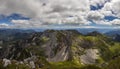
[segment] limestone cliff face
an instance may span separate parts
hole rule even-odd
[[[67,61],[73,61],[73,60],[79,63],[88,64],[92,64],[96,63],[96,60],[102,55],[104,55],[105,54],[100,52],[103,50],[108,48],[107,44],[105,43],[107,38],[101,35],[96,32],[94,32],[88,35],[83,35],[74,30],[47,30],[43,32],[36,32],[27,34],[26,38],[22,39],[14,39],[10,41],[5,42],[5,43],[0,50],[0,58],[6,58],[10,59],[23,60],[30,57],[35,56],[40,56],[44,57],[47,61],[52,62]],[[104,46],[104,48],[101,48],[101,46]]]
[[[42,33],[38,32],[34,33],[30,33],[29,36],[24,39],[15,39],[11,41],[5,42],[6,44],[7,45],[2,47],[4,48],[2,48],[0,54],[1,52],[0,56],[1,54],[0,58],[3,58],[23,60],[24,59],[32,56],[35,55],[45,56],[47,60],[51,62],[55,62],[69,60],[71,59],[71,51],[70,47],[71,49],[72,37],[77,34],[79,33],[76,31],[60,31],[50,30],[46,30],[46,31]]]
[[[41,36],[46,37],[50,39],[47,41],[48,42],[44,44],[43,47],[45,49],[45,53],[47,56],[47,60],[51,62],[55,62],[68,60],[72,59],[72,54],[71,56],[72,52],[71,54],[72,50],[71,52],[72,39],[73,35],[75,35],[77,33],[78,34],[77,30],[76,33],[75,33],[72,31],[55,31],[49,30],[51,31],[47,30],[49,31],[44,31],[46,32],[42,34],[44,35]]]

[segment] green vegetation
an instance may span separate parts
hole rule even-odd
[[[28,40],[15,40],[6,42],[5,46],[3,50],[9,51],[10,53],[6,52],[10,55],[5,55],[9,58],[11,58],[12,55],[14,57],[11,59],[15,60],[14,59],[19,62],[19,61],[23,61],[25,59],[29,57],[31,57],[31,55],[35,55],[37,58],[34,62],[36,66],[36,69],[120,69],[120,43],[118,42],[112,41],[111,38],[108,37],[103,35],[96,35],[94,36],[90,34],[91,35],[78,35],[78,33],[72,32],[69,33],[65,31],[64,33],[61,31],[54,32],[53,30],[49,31],[47,31],[50,35],[51,31],[52,33],[48,38],[46,35],[39,36],[35,36],[35,38],[32,38]],[[99,51],[99,53],[97,53],[98,57],[97,59],[92,59],[96,61],[92,63],[94,64],[92,65],[83,64],[80,57],[82,56],[80,55],[85,55],[85,54],[88,49],[95,49]],[[50,57],[50,59],[52,54],[52,58],[56,58],[54,56],[60,52],[62,48],[63,48],[65,47],[66,52],[64,52],[61,54],[59,55],[65,54],[63,53],[69,52],[68,61],[66,58],[66,61],[57,62],[55,59],[56,62],[48,62],[46,59]],[[0,62],[0,69],[31,69],[27,65],[26,63],[17,65],[16,63],[13,63],[7,66],[8,67],[3,67],[3,63],[1,59]],[[50,50],[50,56],[46,54],[45,50]],[[14,46],[7,49],[9,45]],[[46,49],[46,48],[50,48],[51,49]],[[88,56],[87,56],[88,58],[90,57]],[[54,39],[53,37],[54,35]],[[49,46],[51,47],[48,47]],[[18,48],[19,47],[21,48]],[[58,58],[59,60],[59,57]]]
[[[0,61],[0,69],[29,69],[31,68],[24,64],[18,64],[18,65],[14,63],[11,64],[6,67],[4,67],[2,61]]]
[[[63,62],[51,63],[51,68],[49,69],[80,69],[80,66],[82,66],[71,61],[65,61]]]
[[[3,68],[5,69],[30,69],[27,65],[21,64],[17,65],[15,64],[11,64],[6,67]]]
[[[45,36],[41,38],[41,41],[44,43],[48,41],[49,39],[49,38]]]
[[[81,69],[101,69],[101,68],[95,65],[87,65],[80,68]]]
[[[113,46],[110,47],[110,49],[114,56],[117,55],[119,56],[120,54],[120,43],[115,42]]]
[[[118,58],[117,58],[113,60],[111,60],[108,64],[105,69],[120,69],[120,57]]]

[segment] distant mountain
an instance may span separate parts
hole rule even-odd
[[[120,30],[113,30],[106,32],[105,35],[110,36],[117,36],[115,35],[120,34]]]
[[[23,38],[23,34],[35,33],[34,32],[36,31],[32,30],[27,30],[15,29],[0,29],[0,40],[8,40],[13,38],[14,37],[19,37],[19,39],[21,35]]]
[[[116,34],[113,39],[114,40],[118,42],[120,42],[120,34]]]
[[[82,34],[75,30],[46,30],[42,32],[37,32],[30,30],[9,30],[1,30],[0,32],[1,36],[3,36],[5,37],[6,35],[4,36],[5,33],[8,34],[14,34],[12,37],[14,38],[11,40],[3,41],[3,43],[1,39],[0,44],[0,59],[4,59],[5,58],[10,59],[13,65],[18,64],[17,66],[22,63],[24,67],[25,66],[30,66],[26,69],[31,69],[31,61],[34,66],[33,67],[44,69],[100,69],[99,67],[103,67],[102,69],[105,67],[107,67],[111,59],[113,61],[120,56],[120,46],[119,48],[120,43],[117,42],[112,40],[112,39],[102,34],[97,31],[94,31],[85,35]],[[4,62],[0,61],[0,68],[3,69],[5,68],[1,68],[3,63]],[[6,39],[9,38],[11,38],[11,36],[7,36]],[[89,68],[89,64],[91,65],[93,65]],[[25,68],[21,68],[19,69],[23,69]],[[104,68],[106,69],[108,69],[108,68]],[[17,36],[18,38],[15,37]],[[85,67],[87,67],[88,65],[88,68]],[[11,68],[6,68],[9,69]],[[3,32],[4,34],[2,34]],[[8,67],[10,67],[9,65]],[[113,64],[114,66],[114,63]],[[92,67],[94,68],[91,68]]]
[[[94,36],[103,35],[97,31],[92,31],[94,32],[90,32],[85,35],[89,36]]]
[[[109,37],[98,31],[90,30],[90,32],[86,32],[86,34],[82,34],[81,31],[83,30],[79,30],[79,33],[77,29],[67,30],[45,30],[41,32],[40,31],[42,30],[38,29],[37,31],[35,30],[29,30],[11,29],[0,29],[0,69],[12,69],[16,69],[16,67],[20,69],[63,69],[112,69],[112,67],[114,67],[114,65],[118,65],[115,67],[119,67],[119,64],[114,62],[118,61],[116,60],[120,61],[120,43],[117,41],[120,41],[120,35],[116,35],[113,41],[113,38]],[[10,65],[6,66],[6,68],[4,66],[8,61],[11,62]],[[113,66],[111,67],[111,63]],[[4,61],[7,60],[7,62]],[[26,67],[28,68],[23,68]]]
[[[115,41],[120,42],[120,30],[111,30],[113,31],[106,32],[105,35],[110,37]]]
[[[81,33],[84,34],[85,34],[95,31],[102,33],[105,33],[111,31],[113,29],[102,29],[90,28],[82,28],[84,29],[80,28],[77,28],[76,30]]]

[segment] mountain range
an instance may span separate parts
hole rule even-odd
[[[90,28],[87,33],[87,31],[83,31],[79,29],[61,30],[48,30],[40,31],[30,30],[10,29],[1,29],[0,32],[0,69],[17,69],[15,68],[22,69],[120,69],[119,67],[120,61],[120,39],[118,38],[120,35],[119,36],[119,31],[118,29],[118,33],[114,33],[115,34],[114,36],[112,32],[110,33],[112,31],[107,31],[106,33],[102,33],[97,30],[90,31],[89,32]],[[108,33],[109,33],[113,35],[113,36],[109,36]]]

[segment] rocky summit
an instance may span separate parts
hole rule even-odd
[[[120,61],[120,43],[109,36],[107,36],[96,31],[91,32],[84,35],[76,30],[46,30],[42,32],[28,32],[26,33],[25,31],[19,32],[8,34],[5,36],[2,34],[1,33],[0,35],[4,37],[0,37],[0,69],[113,69],[116,67],[116,69],[120,69],[119,66],[120,63],[117,61]],[[115,63],[116,65],[115,67],[114,65]]]

